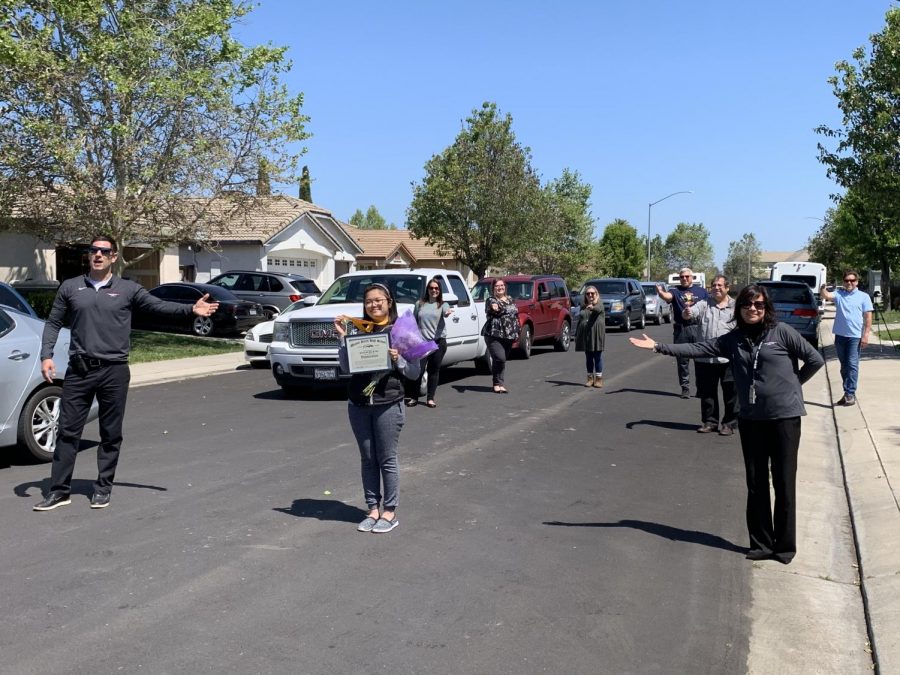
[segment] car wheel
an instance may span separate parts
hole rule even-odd
[[[263,307],[263,315],[266,321],[270,321],[275,319],[280,313],[279,311],[271,308]]]
[[[646,315],[644,311],[642,311],[639,326],[640,329],[643,330],[646,328]]]
[[[47,462],[52,460],[57,439],[62,389],[55,384],[41,389],[27,401],[20,416],[18,428],[18,439],[21,445],[35,458],[41,461]]]
[[[210,317],[196,316],[193,320],[191,325],[192,333],[197,336],[203,336],[203,337],[211,335],[213,331],[213,321]]]
[[[527,324],[522,327],[519,339],[519,353],[523,359],[529,359],[531,355],[532,345],[532,331],[530,326]]]
[[[492,374],[492,358],[489,350],[486,349],[483,356],[475,359],[476,372],[480,374]]]
[[[420,397],[424,397],[427,396],[428,372],[423,370],[422,374],[422,378],[420,384],[419,393],[418,391]]]
[[[626,333],[630,332],[632,328],[631,322],[631,318],[630,313],[626,313],[625,319],[623,322],[621,330]]]
[[[671,311],[667,313],[664,318],[666,324],[672,323],[671,322],[672,320]]]
[[[556,351],[563,352],[567,352],[569,349],[571,341],[571,336],[570,325],[568,321],[564,321],[563,325],[557,340],[554,345]]]
[[[256,360],[249,362],[252,368],[257,369],[268,369],[270,366],[269,362],[264,360]]]
[[[653,323],[658,326],[662,324],[663,320],[663,319],[661,315],[658,310],[655,316]]]

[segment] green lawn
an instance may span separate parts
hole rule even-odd
[[[243,351],[243,340],[238,339],[200,338],[182,334],[167,333],[133,330],[131,334],[131,348],[129,360],[130,364],[218,354]]]
[[[893,310],[883,312],[879,311],[873,318],[873,329],[876,321],[881,325],[882,317],[889,324],[900,323],[900,311]]]

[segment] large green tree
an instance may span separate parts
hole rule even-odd
[[[302,168],[299,187],[299,199],[309,202],[312,202],[311,185],[311,179],[308,167],[304,165]]]
[[[530,273],[559,274],[571,284],[583,277],[585,268],[590,261],[593,227],[593,220],[590,210],[591,185],[583,182],[578,172],[565,168],[560,177],[552,180],[536,195],[539,201],[528,232],[523,234],[527,240],[525,248],[508,262],[508,267]]]
[[[723,273],[727,276],[734,287],[750,283],[757,278],[758,270],[761,259],[761,247],[753,233],[745,233],[740,240],[730,242],[727,257],[723,267]]]
[[[677,270],[683,267],[690,267],[694,272],[714,273],[713,249],[709,239],[709,232],[702,223],[677,223],[675,228],[666,238],[664,246],[667,267],[672,270]]]
[[[597,246],[598,267],[604,275],[616,277],[639,277],[645,265],[645,251],[635,228],[630,225],[626,219],[616,219],[606,226]]]
[[[848,204],[827,211],[823,224],[807,243],[810,260],[825,265],[828,271],[829,279],[838,279],[845,269],[867,267],[867,252],[859,249],[860,240],[856,236],[857,227],[856,219]]]
[[[494,103],[486,102],[481,108],[473,111],[453,143],[438,155],[433,156],[425,165],[425,176],[420,184],[413,184],[413,198],[407,214],[408,228],[415,237],[424,239],[442,251],[451,253],[470,268],[478,277],[483,277],[488,267],[506,261],[526,243],[521,235],[534,220],[540,183],[531,165],[529,150],[516,140],[510,114],[502,115]]]
[[[203,241],[224,222],[236,223],[270,179],[294,182],[300,142],[306,137],[301,94],[291,95],[279,79],[291,67],[283,47],[242,45],[232,36],[232,28],[250,12],[251,3],[240,0],[7,0],[0,4],[0,212],[4,225],[24,230],[50,241],[82,242],[101,229],[124,243],[144,243],[144,253],[122,263],[126,266],[152,252],[183,241]]]
[[[389,225],[385,219],[374,205],[370,205],[365,214],[358,208],[349,219],[350,224],[360,229],[379,230],[397,230],[396,224],[390,223]]]
[[[842,117],[841,127],[820,126],[817,131],[836,145],[832,149],[819,143],[819,159],[826,166],[828,175],[847,191],[834,197],[842,210],[856,222],[856,248],[866,252],[866,265],[878,268],[882,271],[882,289],[886,303],[890,303],[890,268],[900,260],[900,124],[900,7],[887,10],[884,29],[870,37],[870,50],[860,47],[852,53],[852,61],[841,61],[836,66],[837,74],[830,79]]]

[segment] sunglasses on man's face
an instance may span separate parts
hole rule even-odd
[[[853,283],[857,282],[857,279],[855,278],[845,278],[843,281],[846,283]]]
[[[110,256],[114,252],[112,248],[108,247],[91,246],[89,249],[89,253],[93,255],[99,253],[105,256]]]

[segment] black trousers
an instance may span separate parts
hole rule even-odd
[[[130,376],[128,364],[105,365],[91,370],[81,377],[70,368],[65,377],[61,401],[59,429],[51,471],[51,491],[69,494],[71,490],[71,482],[82,433],[94,398],[98,400],[99,414],[100,444],[97,451],[98,477],[94,487],[95,492],[108,493],[112,490],[122,438],[122,429]]]
[[[509,357],[513,341],[510,339],[486,336],[487,347],[492,358],[492,380],[494,386],[502,386],[504,383],[504,379],[506,363]]]
[[[684,326],[677,323],[673,323],[673,341],[677,344],[697,342],[697,326],[689,325]],[[691,359],[682,357],[676,357],[676,361],[679,383],[682,388],[689,388],[690,382],[690,370],[689,368]]]
[[[706,363],[699,361],[695,361],[695,372],[697,383],[697,394],[701,401],[701,423],[717,426],[737,426],[738,400],[732,371],[731,364]],[[723,404],[721,422],[718,391],[721,385]]]
[[[789,562],[796,553],[796,480],[798,451],[801,434],[801,417],[760,421],[739,418],[739,429],[744,460],[748,493],[746,511],[746,517],[751,549],[774,554],[785,562]],[[769,476],[770,469],[775,496],[774,515],[770,504]]]
[[[433,400],[435,396],[439,381],[440,368],[447,349],[446,339],[440,338],[435,341],[439,348],[430,354],[422,360],[422,372],[427,372],[428,378],[426,387],[427,391],[427,396],[426,400]],[[405,380],[405,390],[407,398],[418,399],[420,394],[422,376],[420,373],[420,377],[415,380]]]

